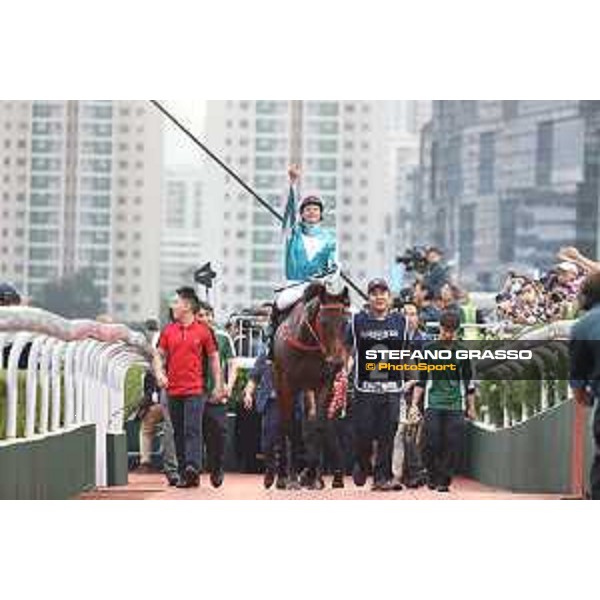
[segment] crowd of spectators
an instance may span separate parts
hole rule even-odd
[[[579,303],[579,294],[584,281],[589,274],[600,272],[600,263],[586,257],[573,247],[568,247],[560,250],[557,256],[558,260],[556,266],[538,278],[530,277],[513,272],[509,273],[500,292],[496,298],[498,320],[519,325],[529,325],[542,324],[565,319],[570,320],[576,317],[580,308]]]
[[[500,292],[496,297],[498,320],[520,325],[533,325],[574,318],[577,312],[577,297],[585,274],[573,262],[563,261],[554,268],[537,279],[511,272],[508,275]]]

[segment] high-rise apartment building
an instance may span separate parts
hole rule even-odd
[[[420,143],[420,139],[422,128],[431,118],[432,102],[424,100],[404,100],[400,101],[388,101],[388,123],[387,130],[390,165],[388,172],[391,179],[390,183],[394,200],[394,207],[390,229],[393,242],[388,246],[391,254],[388,258],[388,264],[392,265],[396,256],[403,253],[405,249],[413,244],[414,230],[420,226],[414,219],[413,209],[415,194],[415,187],[418,174]]]
[[[597,107],[592,103],[576,101],[514,101],[435,101],[431,127],[426,128],[423,139],[419,206],[417,216],[422,229],[418,231],[421,242],[438,244],[457,260],[463,282],[473,288],[495,289],[509,267],[520,270],[547,269],[555,260],[556,253],[562,245],[578,243],[585,250],[597,247],[598,179],[597,175],[598,149]]]
[[[206,132],[209,145],[246,181],[267,201],[282,213],[287,191],[287,168],[291,161],[302,164],[301,195],[317,192],[324,201],[326,208],[325,224],[336,229],[341,265],[363,287],[371,276],[384,274],[386,267],[386,223],[393,208],[393,198],[388,188],[386,143],[386,107],[384,102],[370,101],[221,101],[208,103]],[[218,270],[216,303],[219,310],[225,313],[273,299],[273,288],[282,282],[283,244],[280,224],[230,177],[214,166],[207,168],[205,213],[210,238],[208,245]]]
[[[200,266],[203,260],[202,195],[203,184],[202,179],[202,166],[171,166],[166,170],[163,188],[163,212],[161,236],[161,296],[166,299],[179,287],[186,285],[193,285],[193,271]]]
[[[2,101],[0,105],[0,203],[2,242],[2,257],[0,261],[0,277],[13,281],[24,294],[35,299],[45,282],[74,273],[83,268],[92,268],[95,283],[100,290],[108,312],[119,320],[137,320],[159,313],[160,203],[162,159],[162,120],[147,103],[140,101]]]

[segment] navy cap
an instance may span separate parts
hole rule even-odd
[[[389,286],[386,280],[382,278],[375,278],[369,282],[368,287],[368,292],[369,294],[374,290],[378,288],[385,291],[389,291]]]

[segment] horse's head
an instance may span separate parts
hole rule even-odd
[[[331,293],[325,285],[318,283],[310,285],[305,294],[307,320],[313,328],[327,362],[336,364],[343,361],[346,356],[346,351],[344,339],[349,313],[350,300],[348,288],[344,287],[339,293]]]

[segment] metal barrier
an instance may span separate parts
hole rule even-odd
[[[239,315],[233,315],[229,320],[233,327],[233,332],[232,337],[237,357],[256,358],[259,353],[261,348],[265,341],[264,334],[264,320],[254,315],[241,314]]]
[[[3,444],[16,441],[19,403],[19,373],[26,357],[25,412],[23,436],[25,440],[38,439],[46,435],[70,431],[83,425],[95,424],[96,440],[96,486],[107,485],[107,434],[121,434],[124,429],[125,380],[128,370],[134,365],[149,366],[151,356],[151,347],[142,333],[134,332],[123,325],[115,325],[86,320],[69,320],[39,309],[27,307],[0,307],[0,373],[6,367],[6,422]]]

